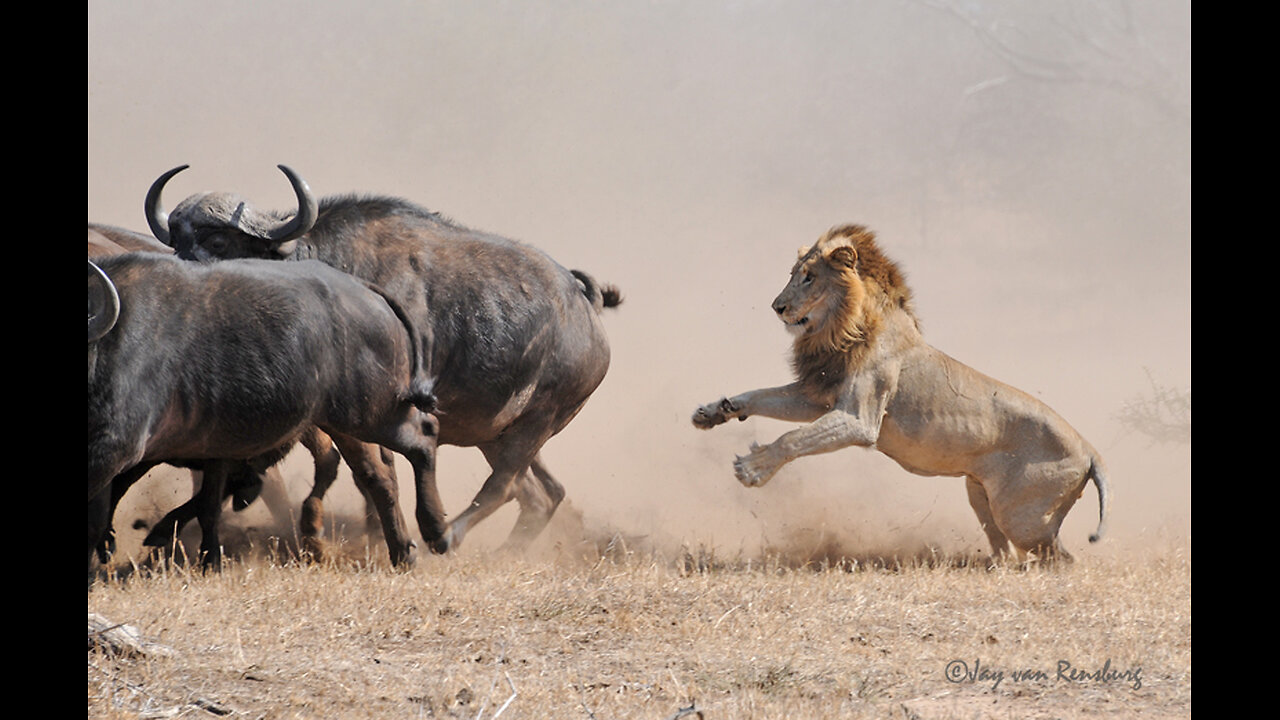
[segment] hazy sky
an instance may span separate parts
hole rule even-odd
[[[837,223],[867,223],[908,273],[928,341],[962,361],[1032,393],[1058,410],[1106,455],[1115,487],[1118,536],[1142,541],[1169,524],[1190,533],[1190,446],[1159,446],[1122,428],[1114,417],[1128,399],[1151,391],[1148,379],[1189,392],[1191,381],[1191,34],[1189,1],[1027,3],[977,0],[781,2],[223,2],[90,0],[88,15],[88,219],[144,230],[143,197],[153,178],[177,164],[193,166],[169,184],[167,206],[199,190],[236,190],[265,207],[293,207],[279,162],[298,170],[318,195],[363,192],[401,195],[467,225],[524,240],[623,289],[627,303],[606,318],[615,356],[610,375],[577,420],[547,447],[548,460],[579,506],[602,513],[619,506],[656,528],[672,519],[737,514],[749,526],[784,497],[812,497],[835,514],[828,522],[921,524],[921,532],[982,546],[959,480],[912,477],[869,451],[852,450],[794,465],[763,490],[747,491],[733,480],[729,463],[752,440],[771,441],[786,425],[761,420],[699,433],[687,421],[694,407],[722,395],[788,381],[787,336],[769,309],[798,248]],[[453,508],[470,497],[485,474],[477,453],[458,450],[442,454],[442,489]],[[1074,551],[1097,518],[1091,490],[1069,519],[1064,540]]]

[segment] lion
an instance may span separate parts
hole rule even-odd
[[[791,460],[854,446],[876,448],[913,474],[933,476],[964,476],[970,503],[988,539],[996,561],[1006,557],[1011,544],[1020,560],[1072,561],[1057,536],[1065,516],[1092,479],[1099,495],[1099,525],[1089,541],[1097,542],[1105,532],[1110,491],[1101,457],[1078,432],[1042,401],[960,363],[924,342],[912,304],[912,296],[899,267],[882,252],[873,233],[862,225],[835,226],[810,247],[801,248],[789,280],[771,306],[794,337],[792,361],[795,383],[747,392],[699,407],[691,420],[697,428],[708,429],[728,421],[756,415],[806,424],[763,446],[755,444],[734,462],[735,477],[746,487],[761,487]]]

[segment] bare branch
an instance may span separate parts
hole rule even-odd
[[[971,29],[979,41],[993,54],[1011,67],[1016,74],[1041,81],[1087,83],[1124,90],[1145,98],[1165,111],[1183,118],[1190,117],[1189,95],[1186,99],[1173,70],[1154,51],[1135,23],[1128,3],[1079,2],[1052,6],[1056,14],[1046,17],[1044,26],[1031,27],[1029,22],[1011,16],[1021,8],[1016,4],[1003,13],[986,5],[956,0],[921,0],[923,5],[953,16]],[[984,89],[988,83],[980,83],[974,87]]]
[[[1127,400],[1115,417],[1129,430],[1140,432],[1158,443],[1190,444],[1192,435],[1191,404],[1191,392],[1189,388],[1184,391],[1162,386],[1155,381],[1147,370],[1148,379],[1151,385],[1150,396],[1139,395]]]

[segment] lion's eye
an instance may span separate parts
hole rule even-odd
[[[813,274],[807,271],[802,278],[802,284],[806,285],[811,283],[814,278]]]

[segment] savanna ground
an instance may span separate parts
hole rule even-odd
[[[410,572],[391,570],[382,546],[357,539],[336,540],[324,562],[298,562],[289,542],[265,533],[227,534],[231,560],[221,573],[202,573],[179,562],[123,562],[88,590],[88,610],[132,627],[167,651],[129,657],[91,648],[88,654],[88,716],[92,718],[227,717],[264,718],[705,718],[986,718],[1191,717],[1191,561],[1181,545],[1083,558],[1067,568],[989,568],[981,556],[914,550],[899,554],[865,553],[823,533],[799,537],[748,555],[700,545],[667,545],[587,527],[564,511],[536,552],[517,557],[485,548],[446,557],[423,556]]]

